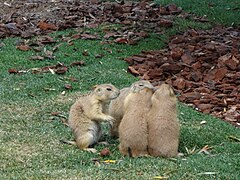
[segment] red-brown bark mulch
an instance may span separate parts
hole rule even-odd
[[[179,100],[184,103],[191,104],[197,109],[202,112],[211,114],[235,125],[236,126],[240,127],[240,55],[239,51],[240,45],[240,29],[228,28],[217,28],[210,30],[197,30],[191,29],[180,35],[173,36],[168,44],[168,48],[162,50],[142,52],[142,53],[125,59],[129,64],[128,70],[133,74],[139,76],[143,79],[151,81],[155,86],[164,81],[171,84],[179,95]]]

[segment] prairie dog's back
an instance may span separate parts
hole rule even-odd
[[[136,92],[135,90],[131,90],[133,91],[129,93],[124,102],[124,113],[126,113],[128,111],[135,111],[135,109],[142,110],[146,109],[147,107],[148,109],[151,104],[151,99],[153,92],[153,90],[148,88],[145,88],[141,90]]]
[[[142,80],[135,82],[129,87],[121,89],[120,94],[118,97],[110,102],[109,111],[109,115],[110,115],[115,118],[115,120],[113,124],[113,126],[110,131],[111,136],[113,137],[117,137],[119,136],[118,129],[120,123],[123,117],[124,113],[124,101],[127,96],[130,92],[130,91],[134,92],[138,92],[145,88],[154,89],[153,85],[148,81]]]
[[[151,99],[152,106],[148,114],[148,129],[149,133],[148,140],[148,146],[150,155],[156,156],[171,157],[177,156],[178,151],[179,137],[179,133],[180,129],[179,124],[177,117],[177,100],[171,87],[166,84],[162,84],[160,88],[156,90]]]
[[[172,88],[167,84],[162,84],[155,92],[153,95],[151,99],[152,109],[157,108],[157,110],[160,114],[162,112],[161,116],[169,116],[171,113],[173,117],[177,115],[177,99]],[[170,113],[169,115],[167,114]]]
[[[147,128],[147,124],[146,117],[145,117],[150,107],[151,102],[150,104],[151,97],[153,93],[153,89],[145,88],[137,92],[131,90],[131,91],[126,98],[124,102],[124,115],[119,127],[119,138],[120,142],[119,149],[122,154],[131,156],[135,157],[136,156],[143,156],[147,154],[148,154],[147,149],[147,134],[148,136]]]

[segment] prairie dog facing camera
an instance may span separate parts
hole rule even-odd
[[[141,90],[146,87],[151,88],[149,89],[154,89],[154,86],[148,81],[144,80],[140,80],[140,81],[135,82],[130,86],[132,87],[127,87],[120,90],[120,95],[115,99],[110,102],[109,109],[109,115],[110,115],[115,118],[115,122],[114,120],[113,125],[110,130],[110,135],[113,137],[119,137],[119,135],[118,131],[119,125],[123,117],[124,113],[123,107],[124,105],[124,101],[126,97],[129,93],[131,88],[132,88],[132,90],[136,92]]]
[[[81,149],[86,150],[91,150],[89,146],[94,144],[98,142],[100,138],[102,133],[100,124],[102,121],[106,121],[112,124],[115,119],[111,116],[106,114],[109,104],[111,100],[117,98],[120,92],[116,87],[111,84],[100,84],[102,85],[97,85],[93,87],[93,91],[88,95],[80,97],[71,107],[70,110],[68,123],[73,132],[77,146]]]
[[[155,156],[170,157],[174,157],[178,155],[179,136],[180,132],[180,126],[177,117],[177,99],[172,88],[167,84],[162,84],[155,92],[152,96],[151,101],[152,106],[148,114],[147,123],[148,121],[148,150],[150,155]]]
[[[133,86],[124,101],[124,115],[121,122],[119,126],[119,141],[120,139],[119,149],[122,154],[127,155],[131,157],[141,156],[145,156],[149,154],[147,150],[148,144],[147,140],[148,136],[147,122],[145,117],[151,105],[151,97],[154,91],[152,88],[145,87],[142,89],[137,91],[136,87]]]

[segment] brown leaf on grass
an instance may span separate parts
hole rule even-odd
[[[204,111],[209,110],[210,112],[210,109],[214,106],[211,104],[200,104],[196,106],[202,111]]]
[[[42,21],[40,21],[37,25],[40,29],[45,30],[57,30],[57,26],[56,26],[53,24]]]
[[[13,68],[9,69],[8,70],[9,74],[17,74],[19,71],[17,69]]]
[[[72,85],[70,84],[66,84],[65,83],[64,88],[68,90],[72,89]]]
[[[178,5],[171,3],[173,4],[170,4],[166,6],[166,10],[171,14],[176,14],[181,12],[183,10],[180,8],[176,6]]]
[[[133,68],[135,67],[129,66],[128,69],[129,72],[136,76],[137,75],[139,75],[139,72],[135,69]]]
[[[81,36],[81,40],[82,39],[95,40],[99,38],[95,35],[93,35],[84,33],[79,36]]]
[[[206,145],[197,153],[203,153],[208,155],[211,153],[208,151],[214,148],[209,146],[210,145]]]
[[[78,61],[76,62],[72,62],[70,65],[70,67],[77,66],[81,66],[85,65],[85,62],[83,61]]]
[[[173,26],[173,22],[171,20],[165,19],[161,19],[159,23],[161,26],[166,27],[172,27]]]
[[[44,53],[46,58],[50,59],[54,59],[55,57],[53,55],[53,51],[47,50],[45,50]]]
[[[60,112],[51,112],[51,115],[53,116],[57,116],[62,113]]]
[[[78,78],[77,80],[75,77],[71,77],[68,79],[72,82],[78,82]]]
[[[103,148],[105,149],[101,150],[100,155],[101,156],[103,157],[108,156],[110,155],[110,151],[109,148]]]
[[[59,47],[63,45],[63,43],[61,43],[57,45],[52,48],[53,53],[54,52],[59,49]]]
[[[73,35],[72,34],[71,39],[80,39],[81,37],[82,36],[78,33]]]
[[[20,46],[16,46],[16,48],[22,51],[26,51],[31,50],[31,49],[32,48],[27,45],[18,45]]]
[[[68,67],[64,66],[59,66],[58,68],[57,66],[55,70],[54,70],[56,74],[60,75],[61,74],[65,74],[68,69]]]
[[[61,75],[59,74],[65,74],[68,69],[68,67],[61,63],[56,64],[58,65],[48,66],[42,67],[41,70],[42,73],[51,72]]]
[[[30,56],[29,59],[32,60],[41,60],[39,61],[46,59],[42,56]]]
[[[149,37],[149,34],[146,32],[142,31],[134,34],[137,36],[142,37],[144,38]]]
[[[37,44],[41,44],[39,45],[46,44],[53,44],[57,42],[58,41],[54,40],[54,38],[50,36],[39,36],[37,39]]]
[[[87,56],[89,56],[89,54],[88,50],[84,50],[82,53],[82,55]]]
[[[120,44],[128,44],[129,40],[127,38],[123,37],[120,37],[116,39],[115,38],[114,42]]]
[[[115,32],[109,32],[105,34],[104,37],[106,39],[108,39],[117,35],[117,33]]]
[[[105,56],[104,54],[99,54],[95,55],[95,58],[101,58]]]

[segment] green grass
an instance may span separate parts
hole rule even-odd
[[[192,0],[155,0],[155,2],[162,4],[176,3],[178,6],[182,7],[184,11],[190,12],[194,13],[199,16],[205,16],[214,24],[222,24],[230,26],[232,25],[237,26],[240,24],[239,18],[240,20],[240,1],[236,0],[204,0],[200,1]]]
[[[0,48],[0,149],[0,179],[152,179],[156,176],[166,176],[173,179],[237,179],[240,175],[240,143],[230,140],[228,136],[234,136],[240,138],[240,130],[228,124],[211,116],[202,114],[185,105],[179,103],[179,117],[181,125],[181,133],[179,150],[185,156],[174,159],[152,158],[134,158],[123,157],[118,150],[118,141],[110,138],[107,132],[107,126],[104,124],[104,135],[101,139],[110,142],[109,148],[112,154],[108,157],[101,157],[97,154],[83,152],[72,146],[61,144],[59,140],[73,138],[71,131],[62,122],[68,115],[70,107],[79,95],[88,91],[91,86],[102,83],[111,83],[120,88],[127,86],[138,79],[126,72],[127,64],[119,59],[139,53],[143,50],[163,48],[168,37],[189,27],[196,28],[210,28],[210,24],[197,23],[192,20],[176,19],[173,29],[165,30],[164,35],[152,35],[135,46],[112,44],[102,44],[100,40],[75,40],[73,46],[69,46],[65,42],[55,53],[56,58],[52,60],[32,61],[27,58],[38,53],[32,51],[24,52],[17,50],[15,46],[19,38],[8,38],[1,41],[6,45]],[[82,60],[87,64],[81,68],[73,67],[64,75],[58,75],[49,73],[39,74],[26,73],[13,75],[8,73],[8,68],[13,68],[25,70],[31,68],[36,68],[48,65],[54,65],[60,62],[68,65],[73,62]],[[220,18],[212,13],[208,12],[204,5],[199,5],[197,1],[175,1],[185,9],[200,14],[206,14],[210,17]],[[197,153],[206,145],[213,147],[209,155]],[[229,11],[225,11],[226,20],[215,22],[226,24],[236,22],[235,17],[232,22],[227,18]],[[67,83],[73,84],[73,89],[67,90],[63,87]],[[230,6],[234,1],[227,2],[223,1],[222,7]],[[95,55],[102,53],[106,55],[102,58],[96,60]],[[50,112],[60,112],[62,116],[52,116]],[[107,145],[96,145],[99,152]],[[102,162],[109,159],[117,162],[107,164]],[[81,55],[84,50],[89,51],[89,56]],[[56,33],[66,35],[73,31],[68,31]],[[78,82],[70,82],[71,77],[77,78]],[[208,123],[203,125],[199,123],[204,120]],[[216,4],[220,7],[220,3],[212,1]],[[215,8],[216,14],[219,8]],[[171,2],[165,0],[164,3]],[[51,45],[46,47],[51,49]],[[65,91],[65,95],[60,94]],[[209,174],[205,172],[214,172]],[[57,37],[53,35],[59,41]]]

